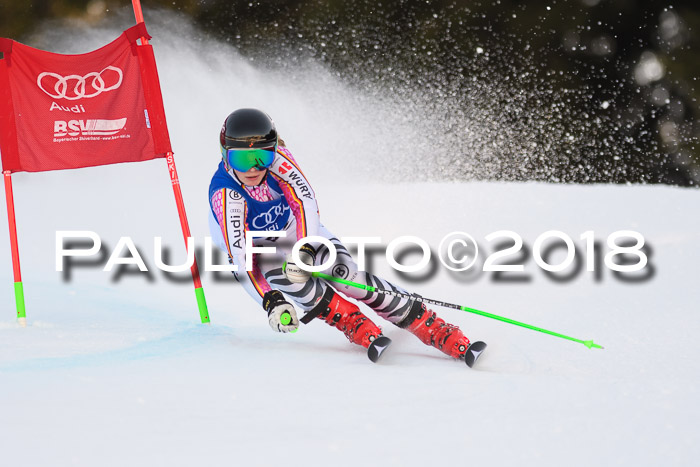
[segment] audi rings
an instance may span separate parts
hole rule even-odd
[[[271,226],[276,222],[278,218],[284,215],[286,211],[290,210],[290,206],[283,206],[280,204],[274,206],[267,211],[259,214],[254,218],[251,223],[254,228],[260,230],[267,228]]]
[[[123,80],[123,73],[121,69],[113,66],[108,66],[101,71],[88,73],[84,76],[76,75],[62,76],[58,74],[50,72],[42,72],[37,78],[37,84],[40,89],[52,98],[58,99],[75,100],[95,97],[104,92],[110,91],[119,88]],[[44,85],[51,89],[51,78],[56,80],[53,86],[53,93],[46,89]],[[115,83],[107,85],[106,80],[110,83]]]

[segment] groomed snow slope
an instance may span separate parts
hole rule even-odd
[[[697,395],[700,321],[695,314],[698,301],[696,264],[699,260],[700,222],[686,217],[697,205],[699,192],[662,187],[596,187],[482,183],[342,186],[318,176],[316,185],[325,224],[343,235],[381,236],[385,243],[407,233],[426,239],[434,249],[446,233],[466,229],[488,249],[485,234],[505,228],[520,233],[529,247],[544,230],[559,229],[571,235],[582,249],[579,233],[592,229],[601,240],[615,230],[632,229],[641,232],[652,249],[653,277],[634,285],[619,281],[606,269],[599,281],[584,270],[566,283],[556,283],[539,271],[531,259],[524,264],[530,283],[494,283],[492,273],[483,273],[467,283],[459,281],[440,265],[432,278],[412,284],[389,269],[381,254],[374,256],[374,270],[424,296],[467,305],[585,339],[593,338],[606,349],[599,350],[451,309],[439,313],[461,327],[471,338],[487,340],[490,348],[472,371],[394,327],[383,327],[395,343],[381,363],[374,365],[338,332],[316,321],[290,336],[270,332],[264,315],[237,285],[213,282],[211,273],[203,276],[213,325],[199,325],[191,284],[169,282],[156,270],[151,283],[142,275],[126,275],[116,282],[98,268],[75,269],[70,283],[54,270],[54,231],[61,228],[96,230],[113,247],[109,234],[131,235],[152,267],[152,235],[164,233],[179,262],[183,257],[172,200],[158,199],[163,211],[137,209],[144,194],[138,185],[102,206],[104,211],[87,217],[68,207],[76,203],[97,207],[76,189],[57,190],[70,177],[74,185],[90,185],[103,168],[16,178],[29,328],[14,325],[9,250],[2,252],[0,343],[0,457],[6,465],[248,465],[355,465],[358,461],[394,465],[484,464],[491,465],[692,465],[698,454]],[[191,196],[189,208],[195,237],[205,235],[206,203]],[[120,181],[108,176],[98,184],[105,193],[120,189]],[[206,178],[186,174],[184,186],[206,185]],[[141,164],[141,171],[159,173],[162,161]],[[368,209],[380,200],[383,211]],[[129,173],[135,166],[115,168]]]

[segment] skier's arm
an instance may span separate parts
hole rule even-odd
[[[277,156],[270,169],[270,174],[279,184],[296,220],[297,240],[310,236],[318,235],[320,223],[318,206],[313,189],[289,151],[286,147],[278,147]]]
[[[256,256],[253,254],[253,266],[251,271],[246,271],[245,256],[246,249],[245,234],[247,227],[245,221],[247,205],[245,199],[233,190],[224,188],[215,192],[212,196],[211,204],[223,236],[230,262],[238,267],[238,271],[234,273],[237,279],[241,283],[248,294],[252,297],[262,306],[265,294],[272,290],[257,264]]]

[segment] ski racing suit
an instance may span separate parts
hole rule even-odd
[[[291,283],[284,274],[281,267],[296,241],[309,236],[323,236],[335,246],[337,254],[336,261],[325,269],[324,273],[384,290],[405,291],[388,282],[358,268],[345,246],[321,223],[314,191],[290,152],[287,148],[279,146],[274,160],[267,175],[259,186],[249,187],[239,181],[233,170],[227,171],[221,162],[211,181],[209,189],[210,211],[209,222],[212,239],[228,256],[230,263],[238,267],[235,276],[250,296],[262,306],[264,294],[272,289],[281,291],[302,310],[307,313],[323,295],[330,285],[347,296],[364,303],[374,310],[379,316],[395,324],[407,315],[413,301],[407,298],[393,297],[311,277],[307,283]],[[267,247],[274,246],[277,254],[253,255],[252,271],[246,271],[246,231],[286,231],[286,237],[253,238],[253,246]],[[321,243],[316,249],[316,265],[324,264],[329,254],[328,248]]]

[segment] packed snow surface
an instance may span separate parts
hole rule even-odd
[[[600,280],[584,268],[563,284],[551,280],[528,258],[524,263],[529,282],[498,282],[491,271],[462,280],[437,262],[433,277],[412,282],[392,271],[382,253],[373,255],[373,271],[426,297],[469,306],[605,345],[604,351],[455,310],[438,309],[440,315],[490,346],[474,370],[449,358],[365,310],[395,343],[376,365],[337,331],[315,320],[291,336],[271,332],[264,313],[234,282],[215,283],[213,273],[203,273],[212,325],[200,325],[191,282],[173,283],[154,267],[151,235],[168,236],[175,262],[185,260],[173,201],[167,199],[167,176],[162,176],[158,189],[135,184],[128,190],[106,169],[15,177],[29,327],[15,325],[9,247],[2,251],[0,350],[0,457],[6,465],[184,465],[355,465],[358,461],[394,465],[437,465],[449,462],[497,465],[586,465],[691,465],[698,454],[697,403],[700,320],[696,317],[700,227],[697,218],[686,217],[698,203],[699,192],[661,187],[592,187],[486,183],[387,185],[337,184],[331,175],[314,179],[326,225],[345,236],[381,236],[384,244],[406,233],[424,238],[435,250],[442,236],[457,230],[468,231],[488,251],[487,233],[506,228],[520,234],[530,247],[539,234],[556,228],[570,235],[583,255],[582,232],[591,230],[603,241],[611,232],[629,228],[642,233],[651,249],[648,277],[637,283],[622,282],[603,266]],[[67,228],[93,230],[104,236],[105,246],[115,247],[109,235],[131,235],[152,270],[152,283],[142,274],[123,275],[119,281],[99,267],[75,268],[69,283],[55,270],[54,231]],[[194,237],[206,236],[206,197],[187,196]],[[183,183],[206,194],[207,172],[183,172]],[[137,167],[157,179],[166,164],[158,161]],[[90,185],[102,179],[87,201],[78,186]],[[144,206],[143,198],[151,189],[160,202]],[[78,204],[97,211],[87,217],[72,206]],[[137,176],[135,167],[113,169]]]

